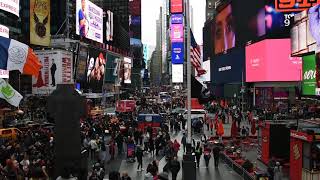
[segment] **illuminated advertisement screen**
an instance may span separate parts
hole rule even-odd
[[[126,84],[131,84],[131,79],[132,59],[130,58],[124,57],[124,66],[123,64],[124,70],[124,77],[123,77],[125,85]]]
[[[88,48],[85,46],[80,45],[79,50],[76,65],[76,80],[81,82],[86,81],[87,78],[86,73],[87,66],[88,52]]]
[[[301,81],[302,66],[302,62],[301,58],[297,57],[291,57],[291,43],[290,39],[267,39],[254,44],[250,45],[246,47],[246,82],[257,82],[280,81]]]
[[[213,53],[217,55],[218,54],[225,52],[232,48],[237,47],[242,47],[249,41],[253,41],[260,40],[260,38],[266,34],[266,22],[262,19],[265,19],[265,1],[247,0],[247,3],[243,3],[242,1],[232,1],[229,3],[222,3],[216,10],[216,15],[213,23],[210,28],[207,27],[206,34],[209,34],[211,28],[212,33],[209,37],[210,41],[212,38],[212,45]],[[208,41],[208,39],[206,40],[203,41]]]
[[[106,62],[107,60],[105,56],[105,52],[102,51],[97,49],[91,48],[89,50],[88,57],[86,65],[86,81],[87,89],[93,93],[101,93],[102,91],[102,87],[105,74],[105,70]]]
[[[183,0],[171,0],[171,13],[182,13],[183,11]]]
[[[76,34],[81,36],[79,37],[82,37],[87,38],[98,42],[103,43],[103,10],[96,5],[91,2],[92,1],[84,0],[76,0]]]
[[[302,91],[303,95],[316,95],[316,88],[317,84],[316,77],[316,60],[315,55],[308,55],[303,57],[303,72]]]
[[[313,0],[275,0],[275,7],[277,12],[297,12],[302,11],[311,7],[317,4],[319,4],[319,1]]]
[[[184,20],[183,14],[172,14],[171,17],[171,24],[183,24],[183,18]]]
[[[184,37],[184,33],[183,24],[171,24],[171,42],[183,42]]]

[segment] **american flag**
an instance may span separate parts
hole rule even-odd
[[[190,56],[191,64],[193,65],[197,72],[198,76],[200,76],[206,73],[206,71],[202,68],[201,59],[201,53],[200,46],[197,44],[192,31],[190,28],[191,41],[191,45]]]

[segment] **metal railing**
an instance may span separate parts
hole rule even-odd
[[[245,180],[255,180],[255,177],[251,175],[251,174],[238,164],[225,154],[223,153],[220,154],[221,160],[222,160],[231,168]]]

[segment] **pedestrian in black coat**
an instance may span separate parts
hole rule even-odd
[[[170,169],[172,176],[172,180],[176,180],[177,176],[178,172],[179,173],[181,166],[180,167],[180,162],[178,161],[176,155],[174,158],[170,163]]]

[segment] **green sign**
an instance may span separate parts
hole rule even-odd
[[[302,89],[303,95],[316,95],[316,64],[315,55],[309,55],[303,57],[303,76]]]

